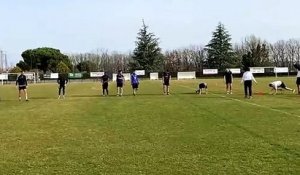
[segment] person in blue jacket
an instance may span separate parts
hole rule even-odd
[[[139,80],[137,74],[136,75],[135,70],[131,75],[131,83],[133,91],[133,95],[135,96],[137,92],[139,85]]]

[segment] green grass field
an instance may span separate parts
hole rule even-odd
[[[171,81],[171,96],[162,95],[161,81],[142,81],[138,96],[132,96],[129,84],[126,85],[123,97],[115,97],[116,90],[114,83],[110,84],[110,97],[100,97],[100,83],[70,83],[67,89],[67,98],[63,100],[57,100],[57,84],[40,84],[28,86],[30,102],[18,102],[16,88],[11,85],[0,86],[0,162],[0,174],[189,174],[300,174],[300,96],[286,91],[282,94],[274,95],[269,95],[268,83],[276,78],[257,78],[258,84],[254,86],[254,98],[250,100],[244,98],[239,78],[234,81],[234,95],[225,95],[224,87],[222,79],[214,79],[204,80],[209,85],[209,95],[196,95],[194,92],[200,80]],[[281,78],[289,86],[295,89],[295,78]]]

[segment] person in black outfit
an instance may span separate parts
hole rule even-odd
[[[224,82],[225,80],[227,94],[230,94],[228,93],[232,94],[232,87],[233,77],[232,72],[228,69],[226,69],[224,76]]]
[[[19,101],[21,101],[22,90],[24,92],[26,101],[28,101],[27,88],[27,79],[25,75],[24,76],[24,71],[22,71],[20,75],[18,77],[16,81],[16,85],[19,91]]]
[[[299,96],[300,94],[300,65],[297,63],[295,63],[294,66],[297,70],[297,76],[296,83],[298,91]]]
[[[101,95],[105,96],[105,92],[108,97],[109,94],[108,89],[108,85],[109,77],[106,72],[105,72],[103,76],[101,77],[102,87],[102,92],[103,94]]]
[[[116,74],[117,89],[117,96],[122,96],[123,94],[123,87],[125,84],[125,80],[121,70],[119,70],[117,76]]]
[[[65,99],[65,88],[68,82],[68,80],[65,75],[60,74],[58,79],[57,80],[58,86],[59,84],[58,91],[58,99],[60,99],[61,95],[61,90],[63,94],[63,99]]]
[[[208,89],[207,83],[203,83],[205,82],[201,83],[200,83],[197,90],[196,91],[197,94],[201,95],[203,92],[204,91],[205,91],[205,95],[206,93],[207,95]]]
[[[167,71],[163,73],[162,79],[163,83],[163,93],[168,95],[170,94],[170,90],[169,86],[170,86],[171,75],[168,70]]]

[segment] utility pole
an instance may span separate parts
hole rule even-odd
[[[8,62],[7,58],[7,54],[5,53],[4,57],[5,56],[4,64],[5,66],[5,71],[8,71],[8,64],[7,60]],[[3,71],[4,71],[4,70],[3,69]]]
[[[3,52],[4,51],[0,50],[0,72],[4,71],[3,70],[3,59],[4,55],[3,57]]]

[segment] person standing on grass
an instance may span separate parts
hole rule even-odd
[[[245,70],[247,71],[243,73],[243,77],[242,78],[241,83],[244,83],[244,88],[245,98],[247,98],[251,99],[252,97],[252,82],[253,80],[256,84],[257,82],[254,77],[252,73],[251,71],[250,73],[250,69],[248,66]]]
[[[273,81],[275,82],[271,82],[269,85],[270,88],[271,86],[271,93],[274,89],[275,91],[275,92],[271,94],[275,94],[273,95],[277,94],[277,90],[280,89],[282,90],[283,89],[291,91],[294,93],[295,93],[295,89],[288,88],[285,84],[284,82],[280,81]]]
[[[162,79],[163,85],[163,93],[169,95],[170,93],[170,87],[169,89],[170,84],[171,76],[168,70],[167,71],[163,73]]]
[[[117,90],[117,96],[122,96],[123,94],[123,87],[125,84],[125,80],[121,70],[119,70],[117,75],[116,76]]]
[[[297,77],[296,82],[298,93],[299,96],[300,94],[300,65],[296,63],[295,65],[294,63],[294,66],[297,70]]]
[[[25,96],[26,101],[28,101],[27,88],[28,84],[27,83],[27,79],[25,75],[24,76],[24,71],[22,71],[20,75],[17,77],[16,84],[17,88],[19,91],[19,101],[21,101],[22,90]]]
[[[135,70],[131,75],[131,83],[133,91],[133,95],[135,96],[137,92],[139,84],[139,80],[137,74],[136,75]]]
[[[63,99],[65,99],[65,88],[68,82],[68,80],[65,75],[60,74],[58,79],[57,80],[58,86],[59,84],[58,89],[58,99],[62,98],[61,97],[61,92],[62,90]]]
[[[106,72],[105,72],[103,76],[101,77],[102,89],[102,94],[103,96],[107,95],[108,96],[109,94],[108,89],[108,85],[109,77]]]
[[[228,95],[229,93],[232,94],[232,87],[233,77],[232,72],[228,69],[226,69],[224,76],[224,81],[226,85],[226,91]]]

